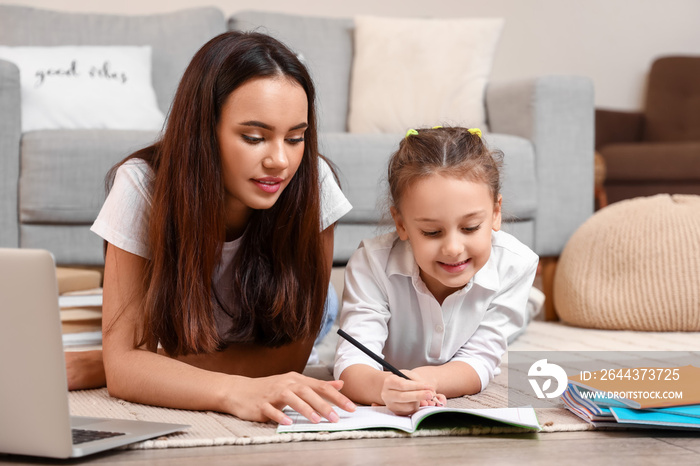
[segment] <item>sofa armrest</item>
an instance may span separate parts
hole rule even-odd
[[[574,76],[546,76],[516,82],[490,83],[487,88],[486,102],[490,131],[519,136],[532,141],[535,150],[538,199],[535,217],[535,252],[542,257],[559,255],[573,232],[593,213],[594,163],[594,94],[592,82],[589,78]]]
[[[605,145],[613,143],[624,143],[637,142],[641,141],[644,127],[644,114],[640,112],[618,111],[602,109],[595,109],[595,148],[598,150]]]
[[[19,159],[21,132],[21,106],[19,68],[14,64],[4,60],[0,60],[0,247],[19,247],[18,207]]]

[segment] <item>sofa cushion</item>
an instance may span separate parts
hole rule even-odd
[[[18,216],[17,198],[19,170],[19,146],[21,138],[21,119],[19,110],[21,103],[19,69],[13,63],[0,59],[0,113],[2,117],[0,127],[0,243],[1,247],[16,247],[18,243],[18,230],[17,226]]]
[[[355,133],[393,133],[404,132],[409,128],[452,125],[486,128],[485,107],[485,88],[490,74],[497,43],[503,26],[503,20],[495,18],[452,18],[446,19],[424,18],[388,18],[358,15],[355,19],[355,49],[351,82],[349,119],[348,123],[349,131]]]
[[[398,148],[402,135],[392,134],[375,134],[358,136],[347,133],[321,133],[319,144],[320,152],[331,160],[335,164],[343,192],[353,206],[352,210],[340,219],[340,223],[356,223],[375,224],[381,220],[385,210],[388,217],[388,207],[381,206],[382,200],[386,198],[386,175],[389,158]]]
[[[613,181],[624,181],[628,182],[639,181],[647,182],[656,181],[700,181],[700,142],[677,142],[675,143],[642,143],[614,144],[605,146],[600,149],[600,153],[604,157],[606,166],[606,182]]]
[[[94,45],[151,45],[153,53],[153,83],[160,109],[164,112],[168,110],[181,76],[195,52],[208,40],[226,30],[223,13],[214,7],[196,8],[169,13],[137,16],[59,12],[12,5],[0,5],[0,45],[21,46]]]
[[[398,148],[399,143],[404,136],[396,134],[375,134],[321,133],[320,138],[320,151],[337,166],[342,189],[354,208],[341,219],[339,223],[352,224],[375,224],[381,220],[390,221],[388,210],[388,187],[386,181],[388,161],[391,156]],[[534,149],[531,142],[519,137],[497,134],[483,135],[490,148],[501,150],[504,154],[504,166],[502,174],[503,212],[505,221],[521,221],[533,218],[537,205],[537,184],[535,174],[535,160]]]
[[[19,247],[25,248],[44,249],[51,251],[55,258],[57,264],[67,266],[72,265],[104,266],[104,241],[96,235],[86,225],[53,225],[21,224],[19,228]]]
[[[644,140],[649,142],[700,141],[700,56],[667,56],[658,59],[653,63],[649,74],[646,98]]]
[[[336,132],[346,131],[352,56],[352,39],[353,21],[348,18],[328,18],[282,14],[257,11],[243,11],[235,14],[229,20],[229,30],[254,30],[268,34],[283,42],[298,54],[309,70],[316,87],[317,95],[319,129],[323,131]]]
[[[12,47],[0,45],[0,58],[10,60],[20,68],[22,104],[22,132],[44,129],[108,128],[114,129],[161,130],[165,118],[163,112],[159,109],[151,78],[151,46],[84,46]]]
[[[515,136],[500,134],[489,133],[483,136],[487,144],[492,149],[499,149],[503,154],[503,166],[501,180],[502,187],[501,192],[503,198],[502,215],[505,222],[518,222],[535,218],[538,202],[537,193],[538,185],[535,162],[535,150],[531,141]]]
[[[19,186],[19,214],[21,223],[68,224],[92,224],[105,200],[105,175],[112,166],[131,153],[152,143],[159,133],[150,131],[82,130],[49,130],[24,133],[21,144],[21,164]]]

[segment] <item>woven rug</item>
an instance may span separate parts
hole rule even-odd
[[[323,433],[298,433],[276,434],[276,424],[243,421],[233,416],[215,412],[201,412],[161,408],[133,403],[110,397],[105,389],[70,392],[71,415],[90,416],[178,423],[192,425],[186,431],[131,445],[126,448],[136,449],[277,443],[314,440],[321,441],[344,439],[496,434],[525,432],[521,429],[509,426],[475,425],[445,429],[420,429],[412,434],[391,430],[366,430]],[[528,351],[584,351],[607,350],[615,351],[652,350],[697,350],[700,345],[700,333],[665,333],[593,330],[570,327],[560,323],[533,322],[525,333],[511,346],[511,350]],[[477,395],[448,400],[448,406],[463,408],[480,408],[503,407],[508,405],[508,393],[507,370],[502,366],[502,371],[486,389]],[[537,408],[536,413],[544,433],[554,432],[591,430],[592,426],[566,410],[562,408]],[[305,374],[316,378],[330,380],[331,374],[326,365],[308,366]]]
[[[126,448],[137,449],[278,443],[314,440],[326,440],[431,436],[499,434],[529,432],[519,428],[507,426],[485,426],[475,425],[445,429],[420,429],[411,435],[395,430],[365,430],[334,432],[276,434],[276,424],[244,421],[233,416],[215,412],[201,412],[161,408],[133,403],[110,397],[106,389],[70,392],[71,415],[90,416],[190,424],[190,428],[182,432],[130,445]],[[589,425],[563,409],[537,409],[537,417],[545,432],[583,430],[589,429]],[[505,385],[493,383],[477,397],[467,397],[449,400],[448,405],[455,407],[502,407],[507,405]]]

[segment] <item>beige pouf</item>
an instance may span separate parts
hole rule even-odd
[[[554,303],[561,320],[572,325],[592,328],[655,331],[700,331],[700,195],[660,195],[636,198],[615,203],[595,213],[572,236],[560,256],[554,280]]]

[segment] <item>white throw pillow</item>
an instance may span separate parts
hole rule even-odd
[[[355,45],[348,124],[351,133],[403,133],[409,128],[432,126],[443,124],[485,128],[484,92],[492,67],[493,57],[503,26],[503,19],[474,18],[454,19],[399,19],[362,16],[355,18]]]
[[[67,46],[45,47],[16,47],[0,46],[0,58],[15,63],[20,71],[21,93],[21,119],[23,132],[44,129],[92,129],[97,128],[143,130],[161,130],[165,118],[158,106],[151,79],[151,46]]]

